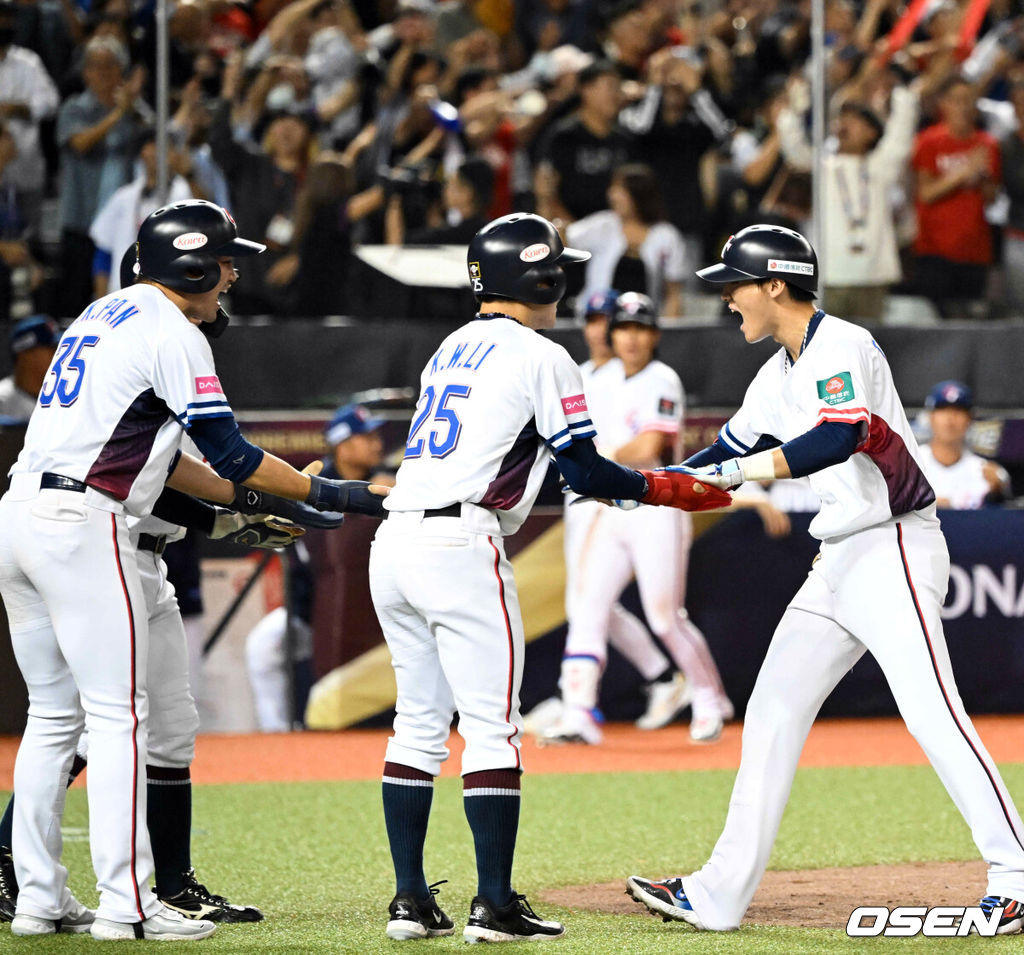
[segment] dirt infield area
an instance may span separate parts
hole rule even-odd
[[[920,863],[791,871],[767,871],[745,916],[745,923],[810,928],[845,928],[851,912],[863,905],[883,905],[891,908],[902,905],[940,906],[974,904],[971,900],[979,885],[985,885],[986,865],[981,861]],[[539,893],[543,900],[560,906],[618,914],[634,914],[643,908],[626,895],[622,881],[549,890]]]
[[[313,732],[252,735],[200,735],[191,777],[196,784],[379,779],[389,730],[353,730],[341,732]],[[523,764],[530,774],[737,769],[740,756],[741,724],[728,724],[721,740],[713,745],[695,745],[690,741],[686,724],[677,724],[655,732],[640,732],[629,724],[608,725],[604,745],[593,747],[578,745],[539,748],[530,738],[523,742]],[[812,729],[802,755],[800,766],[872,766],[925,764],[925,756],[899,719],[821,720]],[[1024,752],[1024,715],[974,717],[974,724],[995,761],[1020,761]],[[0,737],[0,788],[12,789],[14,761],[19,740],[15,737]],[[442,776],[458,776],[462,744],[461,738],[454,732],[449,742],[451,757],[442,770]]]

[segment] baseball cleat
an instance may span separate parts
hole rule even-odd
[[[82,934],[90,931],[95,918],[95,912],[82,905],[76,900],[72,898],[72,907],[61,919],[52,920],[24,914],[14,916],[11,927],[12,934],[23,937],[47,935],[60,933],[69,934]]]
[[[496,908],[485,898],[478,896],[472,900],[469,920],[463,934],[466,943],[488,943],[526,941],[538,941],[559,938],[565,934],[565,928],[561,923],[541,920],[532,909],[524,895],[514,894],[510,902],[502,908]]]
[[[18,885],[15,873],[11,849],[5,846],[0,846],[0,922],[11,922],[15,916],[16,905],[18,894]]]
[[[991,916],[993,910],[1001,907],[1003,911],[995,934],[1016,934],[1024,931],[1024,903],[1007,897],[995,896],[986,896],[980,902],[980,906],[986,916]]]
[[[442,880],[429,886],[429,897],[417,900],[408,892],[397,893],[389,907],[389,920],[386,930],[387,937],[393,940],[412,940],[453,935],[455,930],[453,922],[437,904],[436,897],[439,891],[437,887],[448,880]]]
[[[98,918],[92,923],[91,932],[93,939],[108,941],[133,940],[153,940],[162,941],[185,940],[199,940],[207,937],[215,932],[216,926],[212,921],[187,918],[178,911],[162,906],[156,913],[143,921],[134,923],[124,923]]]
[[[527,734],[538,736],[555,724],[561,716],[563,711],[563,703],[560,697],[550,697],[533,708],[523,719],[523,731]]]
[[[664,921],[684,921],[702,931],[705,927],[698,918],[684,892],[682,877],[676,877],[655,881],[651,881],[632,875],[626,882],[626,891],[634,900],[648,908],[653,914],[661,916]]]
[[[256,907],[231,904],[225,897],[210,893],[205,886],[197,881],[193,867],[183,874],[184,888],[173,896],[165,897],[157,894],[163,905],[179,913],[187,919],[226,923],[249,923],[262,921],[264,917],[261,911]]]
[[[673,679],[654,683],[647,687],[648,705],[644,714],[634,724],[641,730],[652,730],[661,728],[671,723],[676,716],[692,702],[692,694],[689,685],[682,673],[676,672]]]
[[[717,713],[693,717],[690,726],[690,737],[692,742],[706,744],[717,742],[721,736],[724,726],[722,718]]]
[[[591,710],[567,704],[563,708],[562,714],[556,722],[538,736],[538,744],[544,745],[570,743],[583,743],[591,745],[597,745],[603,742],[603,731],[600,724],[604,721],[599,711],[595,709]]]

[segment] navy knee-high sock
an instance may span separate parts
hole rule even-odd
[[[476,772],[464,775],[464,808],[474,839],[478,878],[478,894],[499,908],[508,904],[512,897],[511,876],[520,810],[520,771],[507,769]]]
[[[418,899],[427,898],[429,893],[423,867],[423,851],[433,794],[434,778],[427,773],[402,764],[385,762],[382,784],[382,795],[386,827],[396,876],[396,893],[408,892]]]
[[[3,815],[0,819],[0,846],[9,850],[12,846],[13,836],[12,837],[13,823],[14,794],[12,794]],[[86,760],[76,754],[73,761],[68,780],[69,787],[86,766]]]
[[[184,887],[183,875],[191,868],[190,849],[191,827],[191,784],[189,768],[166,768],[147,765],[147,823],[153,854],[157,895],[163,898],[169,898],[181,892]]]

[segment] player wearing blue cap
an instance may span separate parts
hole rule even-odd
[[[5,418],[23,422],[28,420],[34,408],[47,371],[54,354],[61,333],[52,319],[44,315],[37,315],[24,319],[12,327],[9,338],[9,346],[13,367],[12,375],[0,380],[0,419]]]
[[[974,453],[966,446],[967,435],[973,419],[973,394],[966,384],[951,379],[935,384],[924,403],[930,422],[931,440],[921,448],[923,469],[936,494],[938,508],[973,509],[1000,502],[1012,494],[1009,476],[1001,466]]]

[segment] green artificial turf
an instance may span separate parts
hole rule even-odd
[[[703,772],[526,777],[515,886],[531,895],[541,915],[565,920],[568,936],[542,947],[568,953],[807,953],[899,950],[957,952],[997,946],[1003,953],[1024,951],[1020,936],[997,939],[848,939],[842,931],[745,926],[738,933],[699,933],[640,914],[621,916],[557,909],[536,898],[543,888],[620,880],[633,873],[655,876],[688,871],[705,862],[724,821],[733,772]],[[201,880],[234,900],[261,905],[268,919],[260,925],[221,926],[200,951],[279,953],[381,952],[465,949],[460,936],[414,943],[391,943],[382,934],[393,884],[376,782],[225,785],[196,787],[193,859]],[[770,867],[781,869],[976,858],[969,832],[929,767],[803,769],[798,775]],[[439,900],[460,927],[475,889],[472,845],[462,811],[459,781],[444,779],[437,784],[426,857],[429,880],[448,878]],[[75,786],[68,797],[65,856],[74,893],[87,905],[97,902],[87,848],[85,792]],[[17,939],[0,931],[0,949],[58,953],[97,945],[87,937]],[[1024,763],[1002,766],[1005,779],[1018,804],[1024,804]]]

